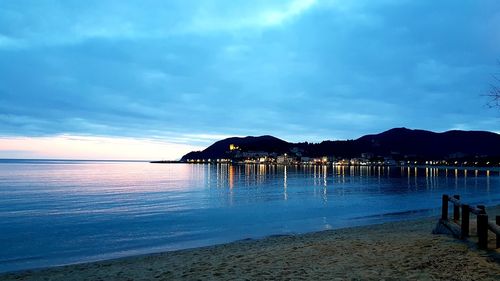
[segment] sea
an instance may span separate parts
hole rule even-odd
[[[390,167],[300,166],[209,164],[153,164],[145,162],[54,160],[0,160],[0,272],[14,271],[86,262],[211,245],[246,239],[255,239],[275,235],[287,235],[419,218],[439,215],[442,194],[459,194],[464,202],[471,204],[500,205],[500,169],[428,167]]]

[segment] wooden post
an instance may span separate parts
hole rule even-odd
[[[500,235],[498,234],[496,234],[496,247],[497,249],[500,248]],[[499,225],[500,227],[500,216],[496,216],[496,225]]]
[[[488,216],[485,214],[481,214],[477,216],[477,227],[478,243],[478,247],[482,249],[487,249],[488,243]]]
[[[458,205],[454,204],[453,213],[454,221],[457,222],[460,220],[460,207]],[[453,195],[454,198],[458,200],[460,200],[460,196],[458,195]]]
[[[468,237],[469,237],[469,225],[470,213],[470,209],[469,205],[463,204],[462,207],[462,213],[461,232],[462,238],[464,239]]]
[[[443,220],[447,220],[448,218],[448,195],[444,194],[442,197],[442,214],[441,219]]]

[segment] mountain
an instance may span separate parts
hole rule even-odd
[[[278,155],[285,153],[310,157],[331,156],[346,158],[360,157],[361,153],[368,153],[376,157],[385,157],[390,156],[396,159],[436,159],[474,157],[500,157],[500,135],[495,133],[483,131],[462,131],[456,130],[439,133],[422,130],[415,130],[404,128],[396,128],[377,134],[363,136],[355,140],[325,141],[318,143],[292,143],[270,136],[235,138],[229,138],[217,142],[202,151],[188,153],[182,157],[181,162],[190,159],[207,159],[228,158],[232,155],[229,151],[229,146],[232,144],[238,147],[239,151],[250,152],[265,152]]]
[[[470,156],[475,155],[483,155],[500,156],[500,135],[495,133],[482,131],[462,131],[456,130],[438,133],[422,130],[412,130],[404,128],[396,128],[376,135],[370,135],[364,136],[358,139],[359,146],[369,150],[374,153],[378,154],[385,155],[395,152],[406,155],[416,155],[422,157],[433,158],[443,158],[453,154],[459,153]]]
[[[288,152],[292,144],[278,138],[266,135],[257,137],[250,136],[244,137],[235,137],[229,138],[216,142],[204,150],[191,152],[185,155],[181,159],[181,161],[186,161],[186,159],[209,159],[228,158],[227,152],[231,144],[241,148],[246,151],[262,151],[272,153],[284,153]]]

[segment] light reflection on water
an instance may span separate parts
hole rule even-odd
[[[0,271],[4,271],[94,260],[158,251],[200,246],[274,234],[295,233],[413,218],[434,214],[439,208],[441,193],[458,194],[470,204],[498,204],[500,200],[500,174],[498,170],[469,169],[465,170],[440,167],[417,168],[413,167],[282,166],[262,165],[194,164],[164,164],[105,162],[11,162],[0,163]]]

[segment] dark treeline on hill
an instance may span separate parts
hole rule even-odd
[[[313,157],[332,156],[339,158],[351,158],[358,157],[362,154],[370,154],[376,157],[390,157],[396,160],[425,159],[490,158],[500,158],[500,134],[482,131],[460,131],[456,130],[439,133],[422,130],[414,130],[403,128],[395,128],[379,134],[367,135],[354,140],[326,141],[319,143],[290,143],[272,136],[249,137],[239,138],[235,137],[222,140],[215,143],[202,151],[191,152],[183,156],[181,162],[190,159],[212,159],[231,158],[230,145],[237,146],[239,151],[254,152],[265,152],[271,155],[278,155],[287,153],[291,156]]]

